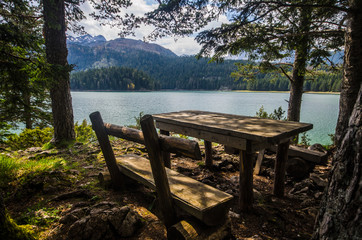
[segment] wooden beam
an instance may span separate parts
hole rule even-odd
[[[163,149],[162,154],[162,158],[164,162],[165,166],[165,167],[170,168],[171,168],[171,164],[170,153],[168,151],[164,151]],[[160,129],[160,134],[163,135],[168,136],[171,134],[169,133],[171,132]]]
[[[218,133],[210,132],[206,130],[199,129],[195,129],[190,127],[186,127],[168,123],[160,122],[156,121],[156,127],[160,129],[167,130],[167,131],[174,132],[188,136],[194,137],[199,139],[203,139],[208,141],[223,144],[240,149],[245,149],[246,141],[246,140],[239,137],[230,136],[222,133]]]
[[[229,218],[223,224],[216,226],[212,227],[208,227],[196,221],[191,220],[183,220],[172,226],[168,229],[167,234],[167,239],[202,239],[229,239],[231,236],[231,222]]]
[[[240,210],[244,212],[248,212],[252,209],[253,197],[253,174],[252,170],[253,166],[253,155],[251,147],[251,141],[247,141],[246,146],[246,150],[242,150],[240,153],[240,166],[239,199],[239,204]]]
[[[151,115],[144,115],[140,121],[144,137],[145,145],[146,146],[150,161],[152,172],[156,187],[160,203],[161,209],[164,219],[165,226],[168,228],[177,222],[176,217],[175,209],[174,208],[167,176],[166,173],[164,164],[161,155],[161,148],[158,139],[158,135],[155,128],[153,119]]]
[[[159,138],[161,149],[162,151],[176,153],[184,155],[192,158],[198,160],[202,160],[201,153],[199,146],[197,142],[193,140],[173,137],[172,136],[160,135]],[[142,131],[135,129],[117,125],[106,123],[104,125],[107,132],[110,135],[132,141],[142,144],[145,144],[144,137]]]
[[[279,144],[278,144],[275,164],[275,168],[274,183],[273,194],[278,197],[283,197],[284,195],[284,180],[285,176],[286,162],[288,158],[288,152],[290,140],[287,141]]]
[[[124,183],[124,180],[121,173],[120,172],[117,164],[116,161],[113,150],[109,140],[107,132],[106,132],[102,118],[99,112],[98,111],[90,114],[90,118],[92,123],[92,127],[95,132],[102,151],[104,157],[106,162],[107,167],[110,173],[113,185],[116,188],[122,188]]]

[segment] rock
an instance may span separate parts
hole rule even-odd
[[[294,158],[289,158],[286,164],[286,173],[290,176],[296,179],[304,179],[304,178],[308,177],[311,170],[311,166],[304,160],[298,157],[292,157]]]
[[[319,151],[320,152],[327,153],[327,152],[321,144],[317,143],[315,144],[314,144],[308,147],[309,150]]]
[[[116,203],[110,202],[102,202],[93,206],[76,209],[70,212],[60,220],[61,223],[69,226],[67,234],[68,239],[81,240],[90,239],[94,240],[103,239],[118,239],[132,236],[138,229],[141,225],[141,219],[137,212],[133,210],[128,206],[118,207]]]
[[[42,152],[42,148],[40,147],[33,147],[26,149],[25,152],[30,153],[37,153]]]
[[[254,199],[262,199],[262,194],[258,191],[255,189],[253,189],[253,195]]]
[[[314,173],[311,173],[310,175],[310,179],[319,187],[323,189],[328,185],[328,183],[327,179],[322,179],[321,177]]]

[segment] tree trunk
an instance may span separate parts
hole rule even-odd
[[[319,215],[316,224],[313,239],[360,239],[362,236],[362,198],[361,194],[362,186],[362,167],[361,163],[362,147],[362,115],[361,111],[362,105],[362,84],[361,84],[357,100],[350,118],[349,125],[345,133],[340,145],[334,158],[331,173],[329,178],[329,182],[322,200]]]
[[[293,121],[300,122],[300,115],[302,99],[304,79],[305,79],[306,66],[308,58],[309,50],[309,39],[308,35],[302,35],[296,44],[295,57],[293,68],[290,91],[290,95],[288,105],[288,114],[287,121]],[[301,9],[301,13],[300,32],[308,32],[310,28],[310,9]]]
[[[30,92],[26,91],[25,92],[23,95],[24,101],[24,113],[25,127],[28,129],[32,129],[32,125],[31,102],[31,96]]]
[[[57,144],[65,141],[74,140],[75,138],[73,113],[70,89],[69,75],[70,69],[67,59],[67,53],[66,38],[65,9],[64,0],[44,0],[43,2],[44,12],[43,10],[44,18],[44,30],[47,62],[52,65],[51,70],[52,81],[51,85],[50,94],[52,102],[52,108],[54,132],[54,137],[53,141]]]
[[[362,2],[359,0],[350,0],[349,5],[351,10],[348,14],[348,24],[346,32],[343,86],[341,90],[340,101],[340,111],[336,130],[337,144],[337,151],[334,157],[329,182],[322,200],[319,215],[316,221],[315,229],[313,239],[360,239],[362,235],[362,199],[361,195],[362,185],[362,181],[361,177],[362,173],[361,159],[362,149],[362,126],[361,122],[362,115],[361,111],[362,105],[362,66],[361,49],[362,25],[360,25],[362,14]],[[358,88],[359,92],[355,93]]]
[[[348,122],[353,109],[354,104],[357,98],[360,83],[362,82],[362,40],[362,1],[358,0],[350,0],[349,5],[351,10],[348,14],[348,23],[347,30],[345,34],[345,43],[344,66],[344,73],[341,88],[339,108],[339,115],[336,127],[335,138],[335,142],[336,146],[339,146],[344,136],[342,135],[345,133],[348,126]]]

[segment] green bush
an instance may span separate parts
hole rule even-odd
[[[5,144],[13,150],[24,149],[31,147],[40,147],[51,140],[53,135],[53,128],[45,128],[41,129],[38,127],[34,129],[24,129],[20,134],[16,134],[9,136],[7,140],[6,139]]]
[[[94,130],[93,132],[92,126],[88,124],[86,120],[84,119],[82,123],[82,124],[79,125],[77,121],[75,125],[76,140],[77,142],[88,143],[86,142],[91,142],[96,140],[96,136]]]
[[[264,106],[262,105],[259,110],[260,111],[256,112],[256,117],[269,119],[280,120],[286,120],[286,118],[284,116],[285,112],[280,105],[278,109],[274,109],[273,113],[268,114],[264,109]]]

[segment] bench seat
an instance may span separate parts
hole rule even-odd
[[[165,168],[169,183],[170,189],[175,205],[182,209],[186,212],[204,222],[206,225],[213,226],[220,224],[225,220],[231,204],[233,196],[210,186],[197,181],[191,178],[170,169]],[[145,185],[154,190],[156,189],[151,167],[149,160],[137,155],[125,155],[116,157],[116,160],[120,170],[123,174]]]

